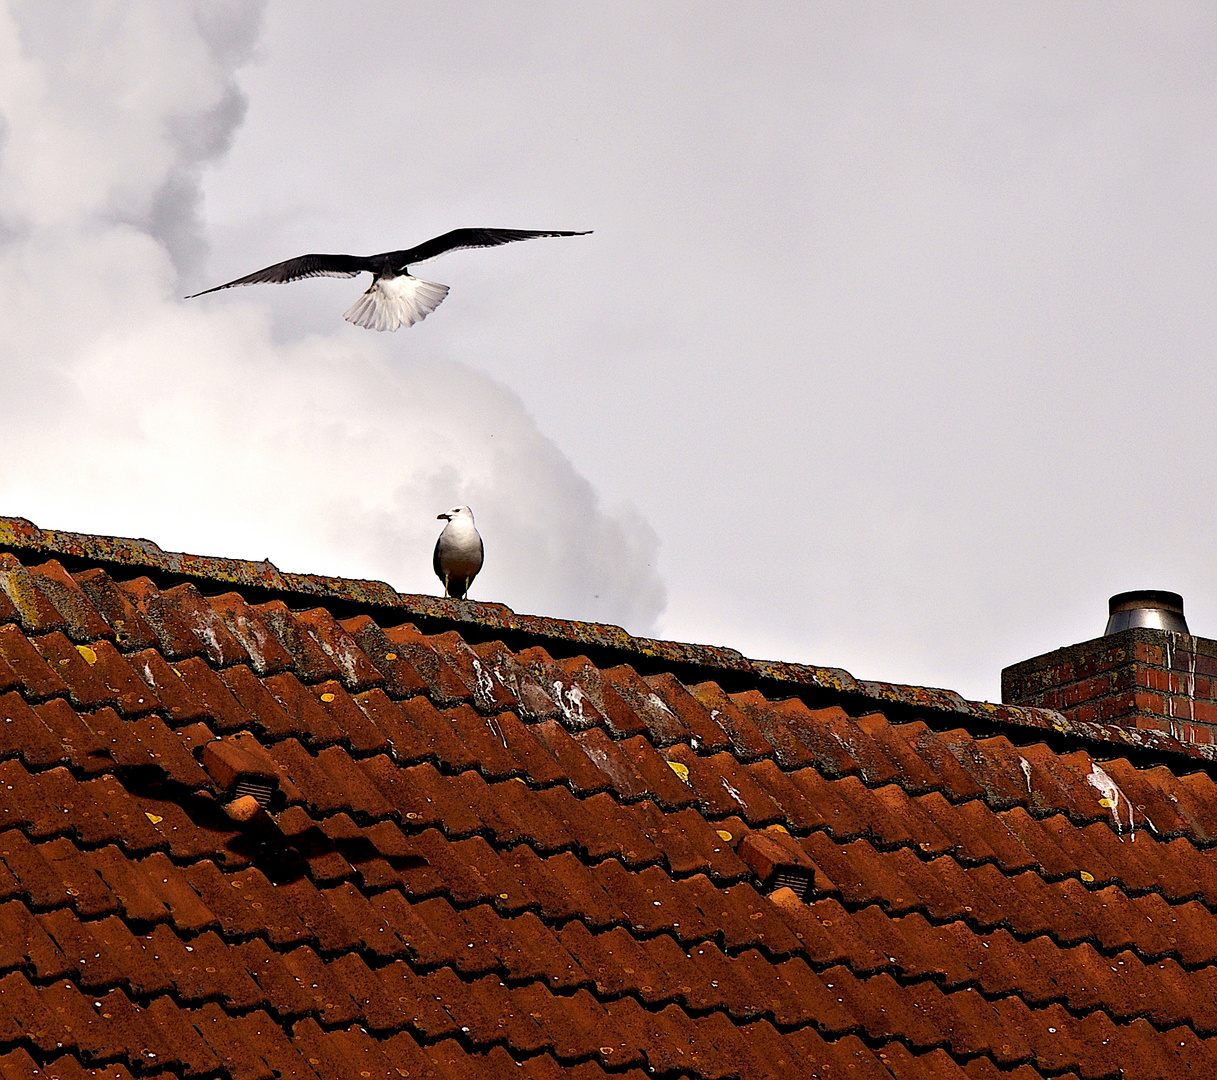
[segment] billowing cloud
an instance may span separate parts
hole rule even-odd
[[[199,179],[233,142],[247,107],[234,75],[257,46],[261,4],[11,4],[0,12],[0,513],[26,516],[45,526],[148,536],[169,548],[271,559],[286,569],[382,577],[405,591],[434,591],[429,564],[438,511],[460,501],[473,505],[487,542],[487,564],[471,595],[540,613],[617,621],[640,633],[652,628],[666,600],[655,566],[657,539],[646,523],[628,509],[610,513],[507,388],[457,362],[395,360],[378,337],[336,322],[334,331],[282,340],[256,295],[236,294],[225,304],[182,304],[180,281],[196,273],[206,249]]]

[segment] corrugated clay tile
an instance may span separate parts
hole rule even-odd
[[[1176,790],[1178,783],[1174,775],[1163,765],[1148,769],[1134,769],[1126,758],[1097,763],[1117,785],[1122,795],[1133,806],[1138,826],[1143,827],[1148,821],[1159,838],[1192,835],[1190,823],[1185,820],[1180,810]]]
[[[119,647],[125,651],[158,647],[159,642],[156,633],[126,593],[122,591],[106,573],[99,569],[91,569],[72,576],[95,610],[113,632],[104,636],[113,637]]]
[[[268,1003],[268,996],[252,979],[240,961],[234,961],[235,954],[214,932],[208,932],[191,939],[188,946],[165,926],[158,926],[147,939],[155,961],[172,975],[174,991],[183,1003],[198,1004],[217,997],[230,1008],[254,1008]]]
[[[781,703],[789,727],[818,755],[821,770],[831,776],[858,775],[867,786],[901,781],[900,768],[886,755],[864,727],[839,707],[834,706],[812,710],[795,698]]]
[[[838,793],[837,782],[826,781],[815,769],[798,770],[789,774],[785,773],[771,760],[764,760],[745,766],[748,773],[776,803],[784,814],[787,824],[802,831],[827,828],[835,835],[843,838],[860,836],[864,827],[847,803]]]
[[[938,1049],[919,1055],[907,1049],[900,1042],[892,1041],[883,1046],[878,1053],[879,1060],[897,1080],[969,1080],[969,1076],[950,1057],[944,1049]],[[1009,1074],[1002,1072],[1000,1076],[1001,1080],[1008,1080]],[[992,1079],[998,1080],[998,1073]]]
[[[983,796],[985,790],[964,766],[953,748],[971,741],[971,737],[964,729],[955,729],[945,732],[936,732],[928,728],[921,730],[918,725],[909,725],[908,737],[913,748],[923,761],[940,779],[939,787],[951,803]]]
[[[286,712],[294,728],[296,737],[309,746],[315,748],[347,741],[342,728],[334,721],[312,689],[303,685],[292,672],[284,672],[265,678],[262,682]]]
[[[113,844],[102,848],[81,852],[84,858],[103,881],[121,905],[124,916],[127,920],[138,923],[153,923],[167,921],[170,917],[169,911],[138,867],[129,860]]]
[[[225,733],[253,726],[252,719],[235,698],[221,679],[202,659],[193,656],[158,671],[155,662],[150,659],[144,663],[142,653],[140,666],[144,671],[151,670],[155,680],[152,684],[162,702],[168,707],[176,722],[182,723],[200,720],[206,721],[216,732]],[[179,679],[192,696],[187,701],[188,711],[179,711],[172,689],[174,678]],[[195,701],[201,706],[201,714],[190,707]]]
[[[278,1015],[287,1018],[304,1015],[315,1007],[311,996],[300,983],[284,961],[283,954],[271,949],[262,938],[255,937],[245,942],[227,947],[233,960],[256,985]]]
[[[471,696],[472,703],[479,711],[493,713],[517,708],[517,698],[510,688],[494,677],[480,655],[464,641],[455,630],[425,637],[427,644],[458,677]]]
[[[292,783],[315,813],[324,814],[336,813],[348,808],[348,801],[341,787],[320,764],[295,738],[271,744],[267,751],[278,772]]]
[[[440,712],[426,697],[418,696],[395,706],[411,725],[443,767],[456,772],[476,768],[478,764],[478,757],[456,734],[446,711]]]
[[[316,1074],[296,1051],[288,1040],[284,1030],[264,1012],[260,1011],[232,1018],[231,1022],[245,1034],[245,1038],[268,1066],[273,1074],[281,1080],[316,1080]]]
[[[610,779],[596,767],[582,748],[560,724],[551,719],[529,726],[529,730],[554,758],[567,784],[578,795],[583,796],[605,791],[610,787]]]
[[[833,899],[820,899],[811,904],[804,904],[791,889],[778,889],[768,898],[800,944],[800,951],[817,965],[847,964],[855,971],[864,973],[889,967],[887,957],[876,952],[845,909]]]
[[[75,971],[74,959],[67,956],[46,931],[42,924],[20,901],[10,901],[0,906],[0,970],[6,972],[19,967],[41,980],[60,978]]]
[[[635,818],[606,794],[595,795],[588,799],[578,799],[563,787],[553,787],[535,793],[535,798],[577,843],[588,859],[593,861],[615,856],[634,869],[661,862],[664,857],[659,849],[648,839]]]
[[[341,626],[352,636],[364,654],[385,678],[384,689],[395,698],[411,697],[428,689],[427,682],[407,659],[403,659],[400,649],[370,617],[363,615],[340,622]]]
[[[191,632],[202,644],[209,660],[218,667],[225,667],[235,663],[249,663],[251,658],[242,643],[231,633],[220,613],[215,610],[194,585],[186,583],[161,592],[158,597],[164,607],[173,611],[180,621],[179,625],[188,626]]]
[[[4,591],[0,588],[0,625],[9,624],[20,624],[20,613]]]
[[[709,710],[696,698],[670,673],[662,672],[643,677],[646,684],[655,695],[681,722],[689,732],[687,739],[696,751],[711,753],[731,750],[732,744],[727,734],[717,722],[711,719]]]
[[[315,938],[317,951],[327,955],[352,951],[358,946],[359,934],[328,901],[327,892],[317,888],[305,877],[274,884],[255,871],[247,871],[250,880],[249,897],[261,898],[264,908],[264,917],[282,940],[306,941]],[[273,919],[279,919],[277,930]]]
[[[916,740],[928,729],[922,721],[903,724],[892,724],[882,713],[872,713],[858,718],[855,722],[872,740],[876,748],[888,758],[899,777],[899,783],[914,795],[941,790],[942,779],[916,748]]]
[[[702,813],[711,819],[736,814],[741,815],[750,826],[757,827],[780,822],[786,817],[780,808],[732,755],[721,753],[708,758],[701,758],[687,746],[677,745],[667,749],[668,759],[683,764],[689,771],[688,782],[697,795]]]
[[[56,610],[43,591],[39,589],[29,571],[11,554],[3,551],[0,555],[0,593],[5,594],[10,602],[7,606],[15,609],[25,630],[30,633],[43,633],[53,630],[62,630],[66,628],[67,622]]]
[[[505,856],[507,862],[539,903],[542,913],[548,920],[561,921],[579,918],[594,930],[625,922],[626,917],[615,898],[610,895],[572,853],[563,853],[543,860],[527,846],[519,846]]]
[[[642,873],[631,873],[614,859],[608,859],[591,869],[592,876],[605,892],[609,893],[624,912],[632,932],[653,933],[672,930],[674,923],[679,925],[683,938],[691,927],[704,923],[704,919],[696,909],[691,909],[673,889],[671,881],[654,868]]]
[[[1217,839],[1217,787],[1205,771],[1197,771],[1180,776],[1173,792],[1178,801],[1176,805],[1191,827],[1192,834],[1201,843],[1207,846]]]
[[[0,1039],[9,1044],[21,1041],[30,1043],[43,1054],[54,1054],[62,1051],[75,1052],[79,1041],[66,1027],[62,1018],[54,1016],[54,1005],[57,994],[66,992],[75,994],[72,984],[56,982],[50,990],[33,988],[21,973],[15,972],[0,979]]]
[[[315,884],[322,885],[345,880],[351,876],[352,866],[332,835],[336,824],[345,821],[358,833],[357,829],[346,815],[340,814],[325,820],[322,826],[313,821],[299,805],[290,805],[277,816],[276,822],[285,840],[304,862],[309,877]]]
[[[666,746],[678,742],[690,743],[696,735],[681,718],[633,667],[622,665],[602,671],[602,693],[611,687],[633,714],[646,725],[648,741],[659,747]]]
[[[281,644],[270,626],[257,609],[250,607],[238,593],[232,592],[207,599],[211,614],[207,621],[219,620],[229,635],[238,642],[245,656],[241,657],[241,663],[247,659],[259,675],[273,674],[292,668],[294,661],[292,656]]]
[[[950,995],[947,999],[953,1021],[947,1029],[956,1053],[968,1057],[981,1052],[989,1055],[1002,1067],[1025,1063],[1034,1058],[1034,1049],[1024,1030],[1033,1022],[1033,1014],[1018,996],[1009,996],[988,1002],[973,987]]]
[[[68,694],[69,688],[63,679],[15,625],[0,626],[0,656],[19,679],[24,695],[28,700],[35,701]]]
[[[861,981],[845,967],[833,967],[820,974],[824,985],[836,995],[844,1010],[874,1039],[895,1035],[919,1050],[927,1050],[948,1041],[933,1020],[934,1005],[941,1006],[942,995],[931,983],[925,982],[909,987],[907,991],[883,973]]]
[[[570,921],[558,934],[561,945],[594,982],[595,992],[601,996],[615,996],[627,993],[639,993],[650,1003],[655,999],[641,990],[644,985],[650,987],[680,980],[679,975],[660,966],[645,947],[623,928],[615,928],[606,933],[594,934],[578,921]],[[661,936],[653,941],[671,940]]]
[[[681,773],[644,738],[640,736],[617,742],[617,747],[643,781],[648,794],[666,809],[680,809],[695,805],[698,799],[687,782],[682,779]]]
[[[57,906],[67,903],[83,916],[102,916],[117,913],[119,904],[111,891],[95,873],[72,842],[64,837],[26,850],[16,838],[6,835],[0,842],[0,855],[23,883],[31,885],[30,896],[34,906]]]
[[[98,612],[80,586],[58,561],[51,560],[41,565],[30,568],[29,573],[33,584],[49,601],[63,619],[67,634],[77,642],[89,642],[100,638],[112,639],[115,633]]]
[[[67,833],[70,824],[65,821],[62,807],[56,808],[40,795],[38,785],[18,760],[0,761],[0,830],[15,828],[26,830],[35,822],[42,823],[34,835],[45,836]]]
[[[462,741],[480,773],[489,780],[503,779],[522,771],[510,748],[498,720],[512,718],[510,714],[503,714],[499,717],[479,713],[469,706],[462,705],[446,710],[441,714],[451,734]]]
[[[536,797],[535,793],[521,780],[516,779],[488,785],[474,772],[460,774],[455,780],[456,789],[464,795],[490,829],[498,846],[512,846],[525,839],[541,856],[576,847],[576,840]]]
[[[875,802],[882,803],[890,815],[889,820],[900,821],[911,836],[912,843],[922,851],[932,856],[952,853],[957,850],[958,844],[939,827],[938,816],[944,807],[950,815],[954,811],[937,791],[909,798],[903,787],[893,784],[874,789],[871,796]]]
[[[916,906],[909,901],[909,889],[886,857],[878,852],[864,839],[843,845],[837,844],[823,833],[816,832],[800,839],[800,843],[812,860],[834,883],[845,898],[854,903],[866,903],[878,901],[890,906],[897,895],[903,897],[903,903],[895,907]]]
[[[154,649],[150,649],[129,655],[128,662],[141,679],[154,691],[162,709],[173,724],[181,726],[212,719],[212,712],[190,689],[177,666],[171,665]]]
[[[311,948],[303,946],[283,955],[284,963],[301,985],[305,992],[312,1000],[313,1008],[327,1023],[346,1024],[361,1017],[361,1009],[352,996],[353,990],[333,965],[324,963]]]
[[[799,733],[813,722],[813,714],[801,700],[795,699],[771,702],[756,690],[731,694],[731,702],[748,717],[773,748],[778,762],[785,769],[794,769],[817,765],[819,756]]]
[[[300,723],[289,716],[277,699],[246,665],[235,665],[219,672],[219,678],[247,714],[246,719],[249,727],[269,738],[284,738],[300,733]]]
[[[361,819],[376,820],[389,816],[393,811],[393,807],[370,781],[348,754],[341,746],[331,746],[319,752],[313,760],[319,770],[325,774],[330,788],[339,792],[343,808]]]
[[[116,761],[111,744],[114,736],[100,736],[84,721],[88,714],[79,715],[66,700],[59,698],[34,706],[38,718],[59,740],[71,763],[77,770],[87,775],[97,775],[114,769]],[[113,717],[113,713],[107,709],[106,715]]]
[[[191,619],[165,598],[149,578],[143,577],[119,583],[118,587],[156,634],[160,652],[171,662],[207,654],[207,647],[195,633]]]
[[[1032,791],[1028,791],[1028,782],[1022,768],[1023,757],[1007,738],[1000,735],[977,741],[971,737],[955,738],[953,732],[947,735],[948,745],[960,763],[983,789],[986,801],[995,808],[1006,809],[1016,806],[1026,807],[1032,803]]]
[[[416,677],[411,682],[421,679],[425,687],[425,693],[439,705],[450,705],[474,700],[472,691],[431,643],[430,639],[418,631],[412,624],[407,623],[385,630],[384,634],[392,644],[400,662],[408,664]]]
[[[145,881],[168,911],[174,926],[180,934],[193,934],[218,924],[217,917],[200,898],[180,869],[162,853],[156,852],[141,861],[138,867]]]
[[[1077,859],[1058,844],[1053,831],[1028,814],[1022,807],[1016,807],[999,815],[1004,826],[1035,859],[1034,868],[1044,877],[1062,877],[1086,868],[1077,866]]]
[[[1073,822],[1080,824],[1107,819],[1111,816],[1098,802],[1100,794],[1086,779],[1091,773],[1093,763],[1090,755],[1082,751],[1065,754],[1057,753],[1041,742],[1019,747],[1018,751],[1022,761],[1027,761],[1029,773],[1028,784],[1034,805],[1041,808],[1066,814]]]
[[[734,753],[738,760],[747,763],[774,756],[773,747],[747,716],[716,683],[706,682],[688,688],[690,694],[707,710],[708,720],[722,730],[729,740]],[[716,745],[721,745],[721,740],[715,740]]]
[[[208,1003],[191,1013],[191,1020],[193,1025],[222,1063],[226,1074],[233,1080],[274,1080],[274,1073],[258,1052],[254,1043],[246,1039],[240,1026],[214,1003]]]
[[[39,1080],[43,1074],[39,1067],[24,1049],[18,1048],[0,1056],[0,1076],[5,1080]],[[55,1080],[87,1080],[78,1063],[72,1057],[66,1057],[47,1065],[47,1076]]]
[[[292,658],[294,671],[301,680],[309,683],[340,678],[342,673],[309,632],[307,627],[298,620],[282,601],[275,600],[254,607],[254,611],[258,614],[280,645]]]
[[[806,1063],[812,1080],[887,1080],[890,1075],[867,1046],[856,1036],[850,1035],[830,1043],[823,1041],[811,1026],[787,1034],[786,1040],[798,1056],[796,1060]]]
[[[8,662],[0,655],[0,693],[4,693],[13,690],[19,690],[22,686],[22,680]]]
[[[0,696],[0,755],[7,757],[19,755],[28,766],[44,767],[70,761],[70,751],[61,741],[54,730],[44,723],[37,712],[29,707],[17,693],[11,692]]]
[[[944,826],[953,829],[950,833],[972,861],[983,861],[991,856],[1006,872],[1017,872],[1037,865],[1037,858],[1024,844],[1021,838],[1009,827],[1005,814],[994,812],[983,800],[977,799],[954,806],[955,818],[943,821]],[[1026,821],[1025,812],[1021,808],[1016,812]],[[961,826],[955,830],[955,821]]]
[[[544,744],[538,740],[533,729],[524,724],[512,713],[500,713],[493,718],[496,727],[507,743],[511,755],[519,772],[537,785],[547,785],[566,781],[566,774],[557,759]]]
[[[297,621],[306,629],[340,671],[343,685],[355,692],[383,684],[386,680],[370,659],[366,656],[353,636],[337,622],[329,611],[324,608],[315,608],[296,615]]]
[[[572,735],[572,740],[583,752],[597,769],[607,777],[613,790],[621,800],[631,801],[645,797],[648,793],[648,785],[616,743],[600,728],[592,728]]]
[[[354,701],[377,732],[384,739],[386,748],[394,761],[404,764],[411,764],[427,760],[443,760],[429,736],[429,731],[419,727],[414,718],[417,713],[408,713],[380,690],[375,689],[356,696]]]
[[[355,886],[348,882],[324,891],[325,898],[346,924],[360,937],[361,947],[377,958],[394,960],[405,958],[411,951],[388,922],[383,919]]]
[[[645,835],[663,854],[673,875],[682,876],[697,872],[712,873],[716,877],[741,878],[749,872],[734,853],[728,842],[721,839],[696,811],[689,810],[674,814],[665,814],[650,800],[633,805],[628,809]]]

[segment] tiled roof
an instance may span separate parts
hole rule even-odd
[[[611,628],[524,618],[496,606],[400,596],[384,585],[283,575],[268,565],[188,558],[130,541],[49,533],[0,519],[0,1076],[79,1080],[80,1076],[322,1080],[453,1078],[869,1078],[1202,1077],[1217,1075],[1217,796],[1207,763],[1161,744],[1119,748],[1042,710],[990,710],[938,692],[808,676],[827,669],[759,664],[729,652],[638,640]]]

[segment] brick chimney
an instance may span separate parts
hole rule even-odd
[[[1015,664],[1002,671],[1002,701],[1007,704],[1040,706],[1058,710],[1071,720],[1097,722],[1163,732],[1183,741],[1217,744],[1217,641],[1190,635],[1183,613],[1183,601],[1179,594],[1149,590],[1119,594],[1110,598],[1108,626],[1103,636]]]

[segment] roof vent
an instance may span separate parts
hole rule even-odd
[[[770,893],[784,887],[792,889],[800,900],[806,901],[812,893],[815,884],[816,866],[794,838],[781,826],[771,826],[762,831],[749,833],[740,841],[736,853],[750,867],[760,880],[764,891]]]
[[[252,777],[246,776],[238,780],[233,787],[232,794],[234,799],[249,795],[253,797],[265,809],[269,809],[272,803],[275,787],[272,783],[260,777]]]
[[[1113,595],[1109,601],[1109,618],[1104,635],[1112,635],[1131,628],[1142,627],[1181,633],[1189,633],[1184,614],[1182,597],[1174,592],[1151,590],[1138,590]]]

